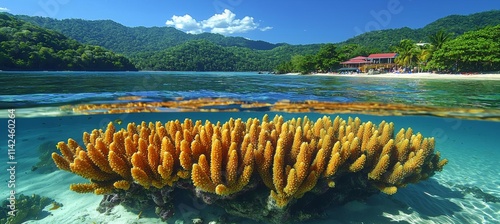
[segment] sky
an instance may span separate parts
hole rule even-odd
[[[420,28],[440,18],[453,14],[464,15],[491,10],[500,10],[500,1],[496,0],[359,0],[266,0],[142,0],[22,0],[0,0],[0,12],[7,12],[17,15],[43,16],[59,19],[76,18],[90,20],[110,19],[129,27],[143,26],[148,27],[156,26],[160,27],[165,26],[174,27],[185,32],[194,34],[204,32],[217,33],[228,36],[239,36],[254,40],[261,40],[273,43],[308,44],[319,43],[335,43],[343,41],[368,31],[406,27],[415,28]]]

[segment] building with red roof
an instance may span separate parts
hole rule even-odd
[[[394,63],[394,59],[396,58],[398,54],[396,53],[375,53],[377,54],[372,54],[368,56],[372,61],[372,62],[376,64],[385,63]]]
[[[372,54],[367,57],[361,56],[356,57],[340,63],[345,68],[357,68],[364,72],[370,69],[389,69],[395,67],[396,65],[394,61],[398,54],[396,53],[375,53],[377,54]]]

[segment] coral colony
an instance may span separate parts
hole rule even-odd
[[[315,122],[306,117],[284,121],[283,116],[276,116],[271,121],[266,114],[261,121],[256,118],[245,121],[231,118],[228,122],[214,124],[209,121],[204,122],[187,119],[182,123],[178,120],[152,123],[128,124],[127,129],[117,131],[111,122],[105,131],[97,130],[82,135],[85,148],[72,139],[57,145],[62,154],[53,153],[52,158],[59,168],[89,179],[89,183],[71,184],[70,189],[79,193],[93,193],[106,196],[101,205],[102,212],[117,204],[139,211],[146,206],[137,201],[147,201],[156,207],[156,212],[164,221],[173,215],[173,191],[187,191],[209,204],[217,204],[231,214],[272,223],[287,221],[297,221],[318,217],[318,211],[332,205],[339,205],[352,200],[365,198],[380,191],[389,194],[394,194],[401,187],[427,179],[437,171],[441,171],[447,160],[440,160],[440,152],[434,152],[435,138],[425,138],[419,133],[414,134],[411,128],[400,130],[394,137],[394,124],[383,121],[378,126],[370,122],[362,123],[359,118],[344,120],[338,116],[333,120],[325,116]]]

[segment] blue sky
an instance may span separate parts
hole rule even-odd
[[[77,18],[93,20],[104,19],[110,19],[127,26],[172,26],[189,33],[212,32],[232,36],[240,36],[255,40],[262,40],[274,43],[284,42],[293,44],[332,43],[340,42],[364,32],[380,29],[399,28],[403,27],[420,28],[440,18],[453,14],[465,15],[495,9],[500,10],[500,1],[494,0],[457,1],[453,0],[360,0],[356,1],[340,0],[311,0],[307,1],[283,0],[266,1],[262,0],[150,0],[146,1],[132,0],[121,1],[116,0],[0,0],[0,10],[15,14],[48,16],[56,19]]]

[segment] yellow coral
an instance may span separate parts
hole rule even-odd
[[[119,180],[121,181],[117,181],[112,185],[117,189],[128,190],[130,187],[130,182],[125,180]]]
[[[152,185],[152,181],[151,179],[145,171],[138,167],[133,167],[131,170],[132,177],[133,177],[136,182],[142,186],[147,189]]]
[[[94,190],[99,186],[95,183],[82,183],[78,184],[72,184],[70,185],[70,189],[78,193],[89,193],[94,192]]]
[[[162,188],[166,185],[172,186],[179,178],[191,179],[194,186],[204,191],[224,196],[239,192],[249,184],[255,173],[270,190],[270,195],[279,207],[283,207],[293,200],[301,197],[314,188],[319,180],[331,187],[335,187],[335,179],[346,174],[363,176],[375,187],[387,194],[396,193],[398,188],[427,178],[443,168],[447,160],[440,160],[440,152],[434,153],[435,140],[431,138],[424,138],[420,133],[414,134],[411,128],[401,130],[394,136],[394,124],[383,121],[378,126],[370,122],[364,123],[358,118],[344,120],[338,117],[333,120],[326,116],[319,118],[314,122],[307,117],[285,121],[282,116],[276,116],[271,120],[266,114],[261,121],[255,118],[244,121],[240,119],[231,119],[224,123],[203,122],[186,119],[181,123],[178,119],[174,121],[136,124],[131,122],[126,129],[116,130],[112,123],[109,123],[106,130],[94,130],[90,133],[83,133],[84,150],[74,139],[56,144],[62,155],[56,153],[52,154],[53,160],[60,169],[72,172],[92,181],[86,184],[73,184],[70,188],[77,192],[93,192],[97,194],[104,194],[117,190],[128,190],[133,183],[146,187]]]
[[[253,144],[257,144],[258,140],[258,121],[249,119],[246,126],[248,133],[242,139],[241,137],[244,131],[244,127],[239,118],[234,124],[215,125],[210,128],[205,128],[207,134],[212,133],[212,141],[210,150],[206,152],[210,155],[209,160],[203,153],[199,158],[198,163],[193,165],[191,176],[194,185],[202,190],[220,195],[227,195],[235,193],[239,191],[249,183],[253,172],[254,150]],[[243,142],[227,142],[231,139],[239,139]],[[232,133],[230,138],[228,133]],[[206,124],[211,125],[207,121]]]
[[[369,178],[375,180],[379,180],[381,176],[385,173],[389,165],[390,161],[390,159],[389,154],[384,154],[379,160],[376,165],[370,172],[368,175]]]
[[[125,161],[117,154],[113,151],[110,151],[108,158],[109,164],[113,171],[118,174],[122,177],[126,179],[130,179],[131,178],[131,174],[130,172],[131,166]]]
[[[53,154],[52,152],[52,158],[54,161],[56,165],[59,169],[67,171],[71,171],[70,166],[70,162],[66,160],[66,159],[62,157],[58,154],[54,152]]]
[[[193,184],[202,190],[208,192],[215,193],[215,189],[216,185],[211,181],[209,176],[205,172],[199,164],[194,164],[192,168],[192,172],[191,176],[193,181]],[[204,155],[203,154],[200,158],[201,161],[203,157],[204,159]]]
[[[350,165],[349,170],[351,172],[357,172],[363,169],[366,161],[366,157],[363,153],[358,159],[357,158],[355,162]]]

